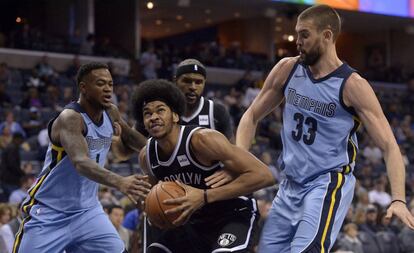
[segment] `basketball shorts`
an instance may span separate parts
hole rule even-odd
[[[279,190],[273,202],[262,232],[259,245],[259,253],[277,253],[322,252],[329,252],[335,241],[352,201],[354,193],[355,179],[352,173],[346,174],[336,171],[320,175],[315,179],[308,182],[302,185],[298,184],[293,181],[286,179],[280,184]]]
[[[214,211],[215,215],[201,216],[195,219],[191,218],[189,222],[182,226],[168,230],[163,230],[151,225],[145,218],[143,241],[144,253],[200,253],[233,252],[253,252],[253,248],[254,244],[257,239],[259,214],[257,209],[256,200],[242,197],[231,201],[231,205],[228,205]]]
[[[68,253],[119,253],[126,252],[124,244],[114,227],[100,205],[92,209],[74,214],[70,215],[55,211],[55,210],[37,203],[30,210],[30,215],[24,219],[17,234],[13,248],[13,253],[60,253],[65,250]]]

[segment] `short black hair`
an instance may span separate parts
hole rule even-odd
[[[124,210],[122,206],[118,205],[110,205],[108,208],[108,215],[111,214],[114,209],[119,209]]]
[[[138,124],[143,124],[143,109],[146,103],[154,101],[162,101],[168,105],[172,111],[176,113],[180,116],[185,112],[185,107],[186,105],[185,98],[181,91],[172,83],[166,80],[162,79],[152,79],[140,83],[136,89],[135,87],[132,97],[132,102],[133,114]]]
[[[81,65],[77,73],[76,78],[77,82],[77,86],[79,86],[80,82],[82,82],[85,76],[86,76],[92,71],[98,69],[109,69],[108,65],[104,63],[95,62],[92,62],[88,63]]]

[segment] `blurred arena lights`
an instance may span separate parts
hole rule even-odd
[[[17,16],[19,17],[16,17],[16,23],[21,23],[22,21],[21,17]]]
[[[151,9],[150,10],[154,8],[154,3],[152,1],[148,1],[147,4],[147,9]]]

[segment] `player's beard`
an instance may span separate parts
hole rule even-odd
[[[321,49],[319,45],[316,46],[308,51],[309,52],[302,52],[302,54],[300,58],[300,61],[305,65],[312,66],[316,64],[319,60],[321,56]]]

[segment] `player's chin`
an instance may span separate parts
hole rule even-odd
[[[101,103],[101,107],[104,109],[109,109],[111,107],[112,103],[113,102],[104,101],[102,102]]]

